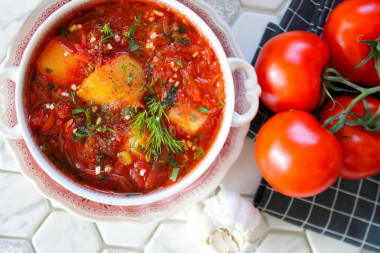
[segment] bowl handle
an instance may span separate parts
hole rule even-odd
[[[20,125],[18,124],[17,123],[14,127],[10,127],[5,124],[2,117],[0,117],[0,133],[11,139],[22,139],[23,137]],[[4,69],[0,71],[0,86],[5,84],[7,80],[11,80],[15,82],[17,82],[17,76],[19,68],[17,67],[10,67]],[[5,110],[4,102],[5,100],[5,96],[1,91],[0,94],[0,106],[0,111],[2,114]]]
[[[259,98],[261,94],[261,88],[258,83],[256,73],[253,67],[247,62],[239,58],[227,58],[228,62],[232,72],[239,69],[244,71],[247,77],[245,81],[245,86],[244,84],[245,92],[245,96],[250,106],[247,112],[241,115],[234,110],[231,126],[234,127],[239,127],[248,123],[254,118],[257,113],[259,104]]]

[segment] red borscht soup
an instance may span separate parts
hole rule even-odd
[[[104,193],[115,194],[143,194],[169,186],[177,182],[198,165],[213,144],[221,125],[225,100],[223,75],[215,53],[207,40],[187,18],[163,5],[152,1],[120,0],[111,1],[83,9],[61,24],[45,40],[34,60],[27,87],[25,104],[29,125],[36,143],[51,162],[61,173],[82,186]]]

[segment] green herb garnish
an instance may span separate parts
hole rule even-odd
[[[48,68],[45,69],[45,70],[47,74],[49,74],[53,72],[52,69]]]
[[[188,114],[190,120],[193,121],[195,121],[199,118],[197,117],[196,116],[192,114]]]
[[[130,121],[127,123],[131,123],[131,129],[136,131],[135,133],[134,142],[136,142],[143,134],[144,131],[150,136],[146,142],[145,149],[146,154],[149,158],[153,151],[160,155],[164,144],[170,152],[177,153],[181,153],[184,151],[185,145],[180,141],[173,138],[170,134],[164,122],[164,119],[169,120],[165,112],[162,104],[157,99],[153,98],[147,98],[147,109],[142,112],[138,114]]]
[[[133,76],[133,73],[130,73],[129,77],[127,78],[126,83],[129,85],[132,80]]]
[[[176,32],[180,34],[186,34],[187,33],[187,29],[184,25],[180,24],[178,30]]]
[[[190,44],[190,40],[187,38],[183,36],[182,37],[176,40],[175,42],[179,44],[181,44],[185,46],[189,46]]]
[[[204,152],[203,148],[202,148],[199,146],[196,147],[196,152],[194,154],[194,159],[196,159],[203,158],[204,156]]]
[[[110,27],[110,24],[108,23],[104,25],[100,30],[100,31],[102,34],[100,41],[102,43],[103,43],[107,42],[110,38],[114,37],[114,35]]]
[[[166,160],[170,165],[174,167],[178,166],[179,162],[171,157],[172,156],[168,156],[167,155]]]
[[[83,126],[79,127],[79,131],[75,132],[75,135],[80,138],[83,137],[95,135],[98,131],[109,131],[114,132],[114,130],[109,128],[104,128],[101,126],[102,122],[102,120],[101,120],[94,125],[92,124],[91,115],[91,110],[94,103],[92,102],[87,109],[74,109],[72,112],[73,117],[78,114],[83,113],[84,113],[86,118],[87,124],[87,126]]]
[[[148,86],[148,90],[153,94],[156,94],[156,92],[152,86]]]
[[[178,176],[179,170],[181,168],[174,168],[172,172],[172,174],[170,178],[170,181],[171,179],[174,183],[176,181]]]
[[[139,47],[133,37],[134,31],[135,33],[136,28],[147,24],[141,24],[142,13],[138,13],[137,16],[134,17],[135,21],[135,24],[131,26],[129,31],[124,33],[124,35],[128,37],[128,40],[130,48],[132,52],[138,50],[139,48]]]
[[[76,92],[72,91],[70,91],[69,97],[72,102],[76,105],[76,94],[77,96]]]
[[[172,35],[173,34],[167,34],[163,33],[162,36],[167,39],[171,42],[174,42],[175,41]]]
[[[200,106],[195,107],[198,108],[196,109],[203,113],[207,114],[211,113],[210,112],[207,108]]]
[[[122,114],[124,115],[128,115],[133,116],[136,112],[137,114],[137,109],[136,107],[134,108],[126,108],[122,110]]]
[[[124,76],[126,75],[126,70],[127,72],[126,65],[123,63],[122,62],[121,69]]]
[[[91,63],[88,63],[90,73],[91,71],[92,73],[95,69],[95,65]]]
[[[176,70],[180,68],[183,68],[183,63],[181,59],[175,63],[178,65],[175,67],[174,66],[174,70]]]
[[[162,61],[166,58],[162,56],[160,52],[156,49],[155,50],[157,54],[160,58],[159,60]]]

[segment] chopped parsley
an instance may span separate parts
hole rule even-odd
[[[178,166],[179,162],[171,157],[172,156],[168,156],[167,155],[166,160],[171,166],[176,167]]]
[[[172,35],[173,34],[167,34],[163,33],[162,36],[167,39],[171,42],[174,42],[175,40]]]
[[[175,63],[177,64],[177,66],[173,68],[176,70],[180,68],[183,68],[183,63],[181,59]]]
[[[204,156],[204,151],[202,147],[198,146],[196,148],[196,152],[194,153],[194,157],[192,158],[196,159],[203,158]]]
[[[190,40],[187,38],[183,36],[182,37],[176,40],[175,42],[179,44],[181,44],[185,46],[189,46],[190,44]]]
[[[52,69],[48,68],[45,69],[45,70],[47,74],[49,74],[53,72]]]
[[[202,106],[198,106],[196,107],[197,109],[198,110],[203,113],[208,114],[211,112],[206,108]]]
[[[187,33],[187,29],[184,25],[180,24],[178,30],[176,32],[179,34],[186,34]]]
[[[134,17],[135,21],[135,24],[131,26],[129,31],[125,32],[124,35],[128,37],[128,40],[131,51],[133,52],[139,49],[140,48],[137,44],[134,38],[133,37],[134,31],[135,33],[136,28],[147,24],[141,24],[142,13],[138,13],[137,16]]]

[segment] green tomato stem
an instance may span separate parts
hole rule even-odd
[[[380,106],[379,106],[377,111],[371,118],[368,122],[367,124],[370,129],[375,129],[376,132],[377,128],[376,125],[380,117]]]
[[[344,125],[348,116],[355,105],[364,98],[375,93],[380,92],[380,86],[377,86],[369,88],[364,88],[353,83],[342,77],[336,70],[329,68],[328,68],[323,75],[323,79],[327,81],[344,84],[360,92],[360,94],[355,98],[351,101],[350,105],[346,108],[344,113],[343,113],[341,118],[331,127],[327,130],[334,134],[338,132]],[[376,116],[371,119],[375,122],[376,118]],[[335,75],[336,76],[332,76],[327,73],[331,73]],[[378,114],[376,112],[375,116]]]

